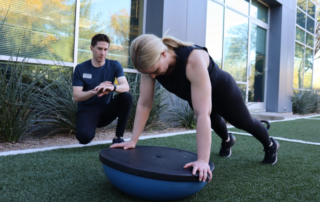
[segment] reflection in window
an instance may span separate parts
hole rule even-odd
[[[226,10],[225,29],[226,31],[224,51],[224,65],[223,69],[228,72],[234,77],[236,81],[242,81],[246,82],[247,70],[247,61],[248,39],[248,18],[247,18],[228,9]]]
[[[297,43],[295,45],[295,51],[294,68],[294,76],[293,87],[297,89],[303,89],[303,85],[304,65],[304,53],[305,49],[304,46],[301,45]]]
[[[251,74],[251,75],[249,79],[249,84],[248,101],[251,102],[264,102],[264,93],[265,75],[264,70],[265,66],[266,54],[266,41],[267,31],[264,29],[252,23],[251,30],[250,56]]]
[[[305,59],[304,76],[304,86],[303,84],[304,89],[311,89],[312,85],[312,79],[313,63],[313,51],[311,49],[307,48],[306,47],[305,54]]]
[[[143,0],[118,0],[115,4],[113,0],[97,0],[93,1],[89,0],[81,0],[80,9],[79,32],[78,55],[78,63],[88,60],[92,58],[92,54],[90,50],[91,38],[96,34],[103,33],[109,36],[111,41],[107,58],[110,59],[119,61],[124,68],[132,68],[129,56],[129,46],[132,40],[142,33],[142,20]]]
[[[67,74],[71,76],[73,73],[73,68],[71,67],[57,66],[50,65],[36,64],[32,64],[24,63],[23,65],[22,80],[23,83],[29,83],[33,80],[41,73],[45,73],[45,77],[46,81],[50,83],[54,81],[58,78],[61,73],[63,73]],[[7,61],[0,61],[0,69],[7,67],[11,68],[15,68],[17,66],[22,64],[11,61],[9,62]]]
[[[248,15],[249,11],[249,0],[226,0],[226,4],[229,5],[235,9],[241,11],[239,12],[243,12],[243,13]]]
[[[314,20],[313,20],[309,17],[307,17],[307,30],[312,33],[314,34],[314,28],[315,24],[314,26]]]
[[[66,0],[62,1],[50,0],[45,1],[11,0],[2,0],[0,6],[0,21],[4,22],[0,31],[0,36],[1,40],[0,45],[0,51],[1,55],[15,55],[19,54],[20,57],[26,57],[31,58],[52,60],[69,62],[73,62],[74,48],[74,34],[75,8],[76,0]]]
[[[250,8],[251,16],[252,16],[266,23],[268,23],[268,7],[267,7],[261,3],[256,0],[252,0],[251,9]]]
[[[299,8],[300,7],[302,10],[306,11],[306,0],[297,0],[297,4]]]
[[[313,82],[313,88],[315,89],[319,89],[320,91],[320,51],[318,51],[314,58],[315,58],[314,61],[313,76],[314,77]]]
[[[306,46],[307,45],[311,47],[313,47],[314,43],[314,37],[311,35],[307,33],[307,38],[306,36],[307,42]]]
[[[206,46],[210,55],[220,68],[221,68],[222,58],[223,26],[223,13],[224,7],[214,2],[210,1],[208,1],[207,12],[207,16],[206,37]]]
[[[314,18],[315,18],[315,12],[316,14],[315,9],[316,9],[314,4],[309,0],[308,1],[308,11],[307,11],[310,16]]]
[[[297,40],[302,43],[305,43],[305,31],[297,27],[296,28],[296,40]]]
[[[305,29],[306,14],[305,14],[301,11],[298,9],[297,10],[297,19],[296,23],[300,26]]]
[[[246,84],[241,84],[237,83],[238,86],[241,92],[243,100],[246,102]]]

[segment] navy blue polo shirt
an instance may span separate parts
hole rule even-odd
[[[105,81],[109,81],[114,83],[115,78],[119,77],[124,76],[123,69],[121,65],[118,61],[106,59],[103,66],[97,68],[92,65],[91,60],[89,60],[77,65],[74,72],[73,81],[73,86],[76,87],[76,86],[83,87],[83,91],[87,91],[92,90],[101,83]],[[85,101],[78,102],[78,109],[86,109],[99,108],[110,102],[112,96],[112,92],[107,95],[100,97],[96,95],[89,99]]]

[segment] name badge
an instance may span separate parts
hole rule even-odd
[[[83,78],[91,79],[92,78],[92,74],[84,73],[83,74]]]

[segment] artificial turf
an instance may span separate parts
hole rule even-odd
[[[270,123],[271,126],[269,130],[269,134],[270,136],[287,138],[313,142],[320,142],[320,137],[319,133],[320,129],[320,120],[304,119],[298,119],[298,120],[279,122],[274,122]],[[238,129],[236,128],[230,128],[229,131],[247,132]]]
[[[317,117],[309,117],[312,118],[320,118],[320,116],[315,116]]]
[[[237,140],[232,150],[232,156],[228,158],[219,157],[217,153],[221,142],[217,135],[213,133],[211,159],[215,165],[212,182],[208,183],[198,194],[180,201],[308,201],[320,201],[320,163],[319,158],[320,146],[280,141],[280,147],[278,155],[278,163],[274,165],[265,165],[261,163],[264,155],[262,145],[252,137],[235,134]],[[105,175],[98,157],[100,151],[110,145],[101,145],[81,148],[64,149],[20,155],[0,157],[0,201],[130,201],[143,201],[132,197],[121,192],[110,183]],[[143,140],[139,141],[138,145],[149,145],[179,148],[195,152],[196,150],[195,134],[188,134],[162,138]],[[286,131],[285,127],[280,131],[281,124],[285,124],[288,128],[301,122],[280,122],[279,126],[272,122],[272,129],[275,136],[282,137],[281,131]],[[313,129],[309,127],[305,130],[305,136],[313,136]]]

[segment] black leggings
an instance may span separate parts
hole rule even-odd
[[[222,140],[228,140],[228,132],[225,121],[226,120],[231,124],[237,128],[241,129],[251,134],[262,143],[264,147],[268,147],[271,143],[266,127],[259,121],[253,118],[252,118],[242,97],[242,94],[235,81],[229,73],[223,72],[228,75],[226,75],[220,79],[215,87],[212,92],[212,111],[210,116],[211,120],[211,126],[214,131],[220,136]],[[191,102],[188,103],[191,104]]]
[[[122,137],[130,114],[132,103],[132,95],[127,92],[123,93],[120,93],[113,98],[109,103],[102,107],[97,109],[82,109],[77,111],[76,134],[76,138],[79,140],[80,144],[87,144],[91,142],[95,135],[96,128],[107,126],[109,124],[118,117],[118,121],[116,129],[116,136]]]

